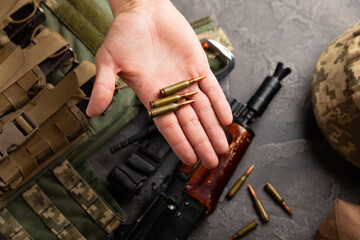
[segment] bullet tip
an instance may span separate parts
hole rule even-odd
[[[195,102],[195,100],[190,100],[182,102],[182,105],[185,105]]]
[[[253,196],[257,196],[256,195],[253,189],[249,183],[248,186],[248,187],[250,191]]]
[[[184,93],[185,98],[186,97],[192,96],[198,93],[197,91],[190,91],[192,92]]]
[[[207,77],[205,76],[201,76],[197,77],[190,80],[195,83],[198,82],[203,79]]]
[[[285,209],[286,209],[287,212],[291,215],[293,215],[292,211],[290,209],[287,205],[288,204],[283,204]]]
[[[248,175],[249,175],[249,174],[252,170],[254,168],[254,164],[251,166],[250,167],[246,172],[245,174]]]

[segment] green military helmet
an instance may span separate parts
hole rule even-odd
[[[316,69],[313,75],[312,88],[311,94],[312,98],[313,109],[318,125],[328,141],[336,150],[341,155],[356,166],[360,167],[360,22],[339,36],[328,45],[322,53],[316,65]]]

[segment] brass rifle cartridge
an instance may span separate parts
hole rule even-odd
[[[174,103],[186,98],[193,95],[197,93],[197,91],[191,91],[193,92],[184,93],[180,94],[172,95],[162,98],[151,101],[150,102],[150,108],[155,108],[172,103]]]
[[[254,220],[252,221],[238,231],[231,237],[227,240],[235,240],[240,238],[256,228],[258,226],[258,222],[257,224],[256,220]]]
[[[252,196],[252,198],[257,209],[259,214],[260,214],[261,219],[265,222],[269,221],[269,217],[263,205],[256,195],[253,189],[249,183],[248,186],[248,187]]]
[[[249,174],[252,170],[254,166],[254,163],[239,179],[232,187],[228,193],[226,197],[229,199],[230,199],[236,194],[243,184],[247,178]]]
[[[162,97],[165,97],[170,95],[174,93],[184,89],[191,85],[191,84],[196,83],[205,78],[207,76],[201,76],[199,77],[187,80],[182,81],[172,85],[166,87],[159,90]]]
[[[176,103],[173,103],[155,108],[153,109],[148,110],[148,112],[147,114],[149,118],[153,118],[164,114],[170,112],[172,112],[184,106],[185,105],[189,104],[195,101],[196,100],[190,100],[188,101]]]
[[[269,181],[264,187],[267,192],[271,195],[273,199],[285,209],[288,214],[292,215],[292,212],[285,202],[281,195],[279,193]]]

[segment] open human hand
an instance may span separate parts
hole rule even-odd
[[[229,147],[222,127],[232,123],[232,115],[230,107],[215,77],[211,71],[205,54],[193,30],[186,20],[177,10],[169,0],[108,0],[114,16],[114,20],[104,41],[97,53],[95,59],[97,72],[96,79],[87,111],[88,115],[93,117],[102,113],[110,103],[114,91],[116,75],[120,76],[135,92],[144,105],[149,109],[149,101],[159,98],[159,89],[180,81],[204,75],[206,78],[182,91],[199,91],[196,95],[191,97],[195,102],[171,113],[154,118],[154,122],[177,156],[187,165],[195,164],[199,159],[206,168],[214,168],[218,163],[218,155],[225,153]]]

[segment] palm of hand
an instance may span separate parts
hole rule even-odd
[[[208,65],[206,57],[196,36],[190,26],[183,17],[170,2],[156,3],[146,7],[141,6],[129,12],[123,13],[116,16],[107,36],[96,56],[97,75],[95,84],[88,110],[88,114],[94,116],[104,111],[111,99],[114,87],[116,73],[135,91],[144,105],[148,107],[149,101],[159,97],[159,89],[179,81],[203,75],[208,76],[198,84],[194,85],[184,91],[199,91],[193,98],[196,102],[179,110],[175,113],[169,114],[153,119],[158,128],[179,158],[188,164],[193,164],[199,158],[206,167],[214,167],[217,163],[217,154],[224,153],[227,149],[226,139],[220,123],[227,125],[231,123],[231,112],[222,92]]]

